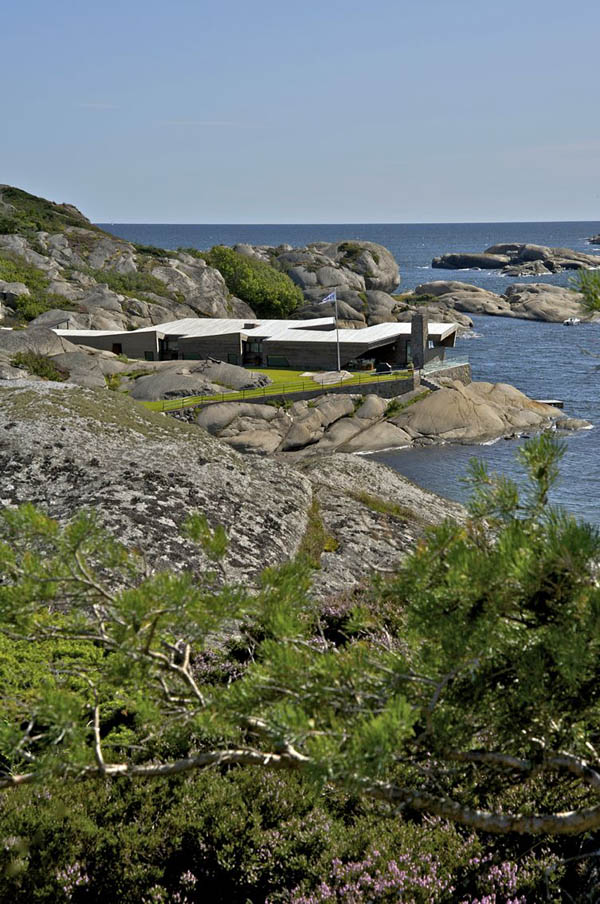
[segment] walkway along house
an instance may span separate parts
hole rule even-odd
[[[411,323],[383,323],[361,329],[335,329],[335,318],[329,317],[307,320],[244,320],[200,318],[178,320],[136,330],[121,332],[115,331],[55,329],[56,333],[75,343],[147,360],[203,359],[209,357],[248,367],[269,367],[311,370],[337,370],[337,340],[339,335],[340,362],[342,369],[362,369],[384,362],[398,369],[412,363],[418,370],[433,357],[443,359],[445,349],[455,345],[457,323],[429,323],[425,314],[415,314]]]

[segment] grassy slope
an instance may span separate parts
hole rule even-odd
[[[58,204],[36,196],[12,186],[1,186],[0,191],[0,233],[14,233],[29,235],[39,231],[45,231],[53,233],[64,231],[67,226],[74,226],[91,230],[104,234],[103,230],[91,223],[84,215],[71,205]]]

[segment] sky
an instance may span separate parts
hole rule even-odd
[[[501,4],[475,0],[321,0],[220,0],[125,0],[96,3],[66,0],[24,0],[5,5],[2,13],[3,127],[0,142],[0,180],[53,200],[73,202],[95,222],[226,223],[393,223],[600,219],[600,125],[597,62],[600,45],[600,3],[586,0],[570,5],[561,0],[505,0]]]

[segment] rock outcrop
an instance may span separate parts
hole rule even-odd
[[[567,430],[591,426],[586,422],[574,422],[557,409],[530,399],[511,385],[480,382],[465,384],[458,381],[439,379],[442,388],[434,392],[418,389],[392,400],[383,399],[376,395],[329,394],[310,402],[297,401],[287,410],[247,402],[210,404],[202,408],[196,418],[196,423],[240,451],[257,455],[278,453],[281,457],[298,459],[315,454],[370,452],[436,443],[479,443],[555,426]]]
[[[181,524],[192,510],[203,510],[212,526],[222,524],[228,532],[229,546],[218,578],[253,586],[264,568],[293,559],[316,517],[330,540],[314,578],[313,593],[322,597],[345,591],[364,580],[370,570],[390,571],[415,543],[425,526],[462,513],[461,507],[418,488],[387,467],[346,456],[330,456],[326,461],[302,462],[299,468],[272,459],[242,456],[203,429],[151,412],[113,393],[102,393],[65,384],[23,382],[0,388],[0,506],[32,502],[63,523],[86,506],[96,509],[103,524],[126,545],[141,550],[153,568],[184,569],[199,573],[215,568],[199,547],[182,537]]]
[[[172,251],[133,244],[97,228],[71,205],[60,205],[7,186],[0,186],[0,265],[3,258],[27,265],[44,279],[44,302],[38,323],[46,325],[67,321],[72,328],[118,330],[142,327],[185,317],[218,317],[255,318],[253,308],[229,292],[222,274],[192,250]],[[314,308],[334,287],[338,293],[341,325],[357,327],[396,320],[396,301],[389,293],[395,291],[400,281],[397,262],[388,249],[370,241],[315,242],[303,248],[237,245],[236,252],[261,261],[286,274],[302,289],[306,303],[296,314],[302,317],[310,316]],[[18,320],[24,308],[18,297],[29,293],[28,284],[0,280],[1,317]],[[332,305],[318,309],[318,317],[331,314]],[[38,221],[39,229],[32,229],[32,219]]]
[[[496,269],[510,276],[529,275],[542,275],[574,269],[590,269],[600,266],[600,256],[582,253],[566,248],[557,248],[525,243],[503,243],[491,246],[482,253],[447,253],[433,259],[432,264],[433,268],[454,269]]]
[[[596,235],[591,237],[588,241],[590,244],[600,244],[600,233]]]
[[[107,387],[128,392],[135,399],[146,401],[260,388],[273,382],[267,375],[209,358],[196,361],[176,361],[152,362],[128,361],[110,352],[72,343],[44,326],[31,326],[23,330],[0,329],[0,380],[23,379],[24,375],[37,380],[36,368],[41,358],[53,364],[70,382],[87,387]],[[34,359],[22,358],[22,353],[33,353]],[[20,362],[18,367],[13,366],[17,354]]]
[[[582,305],[582,295],[568,288],[545,283],[510,284],[502,296],[476,286],[456,281],[444,281],[440,280],[418,285],[414,291],[403,296],[405,302],[410,310],[426,310],[432,319],[438,319],[444,312],[446,321],[468,314],[482,314],[561,323],[568,318],[576,318],[593,321],[599,319],[599,315],[585,309]]]
[[[321,305],[322,300],[335,288],[337,294],[339,322],[345,328],[359,328],[385,322],[395,322],[401,312],[396,299],[390,294],[396,290],[400,282],[398,265],[391,252],[382,245],[362,240],[348,240],[331,243],[319,242],[296,248],[289,245],[267,246],[235,245],[235,251],[268,263],[285,273],[301,288],[306,302],[294,315],[301,318],[331,316],[334,312],[334,304]]]
[[[145,375],[139,375],[134,379],[130,394],[135,400],[155,400],[225,392],[229,390],[239,390],[259,388],[272,382],[268,376],[250,371],[238,366],[211,359],[204,359],[199,361],[177,361],[155,362],[151,368],[152,373]]]

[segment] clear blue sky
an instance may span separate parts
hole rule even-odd
[[[24,0],[4,5],[2,16],[3,127],[0,142],[0,180],[53,199],[73,202],[97,222],[411,222],[517,220],[596,220],[600,218],[600,136],[598,58],[600,51],[600,3],[589,0],[566,4],[561,0],[505,0],[500,4],[476,0],[384,0],[332,2],[269,0],[170,0],[104,0],[100,4],[82,0]]]

